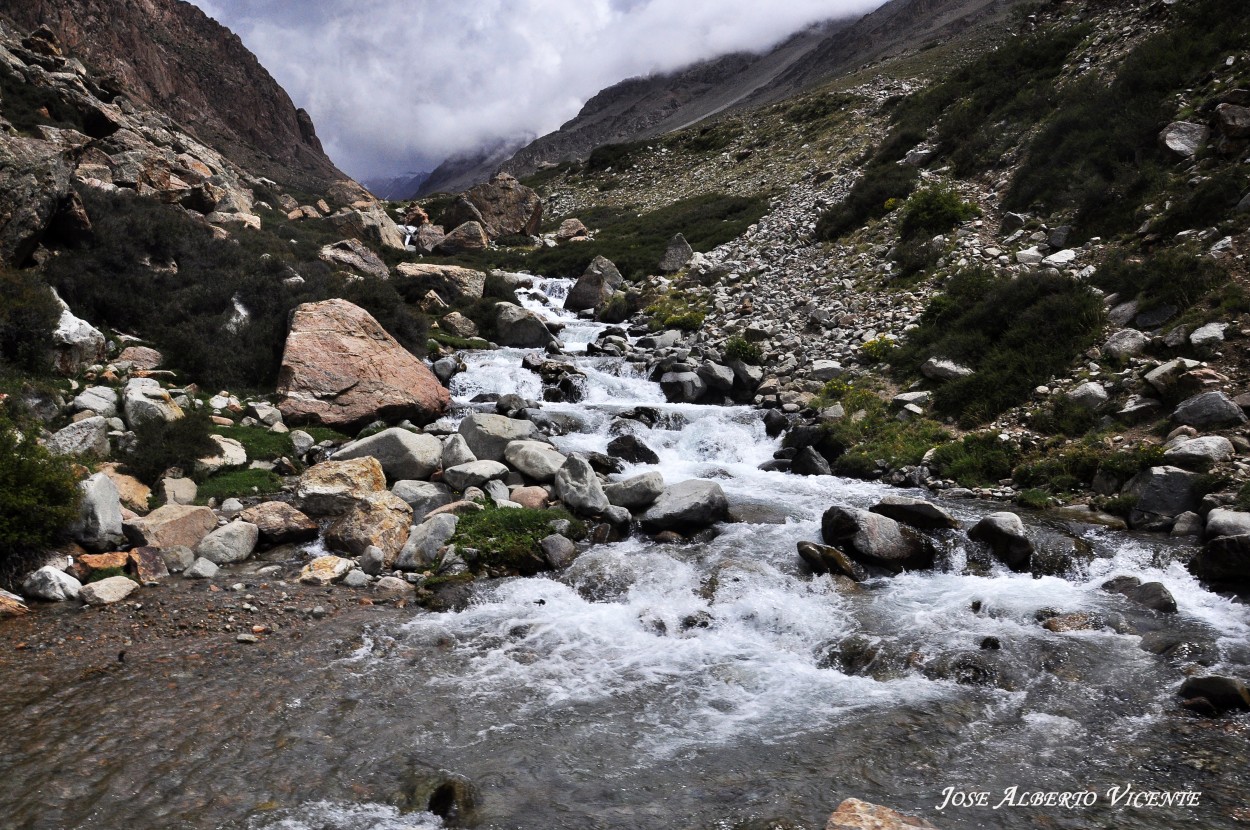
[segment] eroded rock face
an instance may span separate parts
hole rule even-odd
[[[930,541],[917,531],[886,516],[854,508],[835,506],[826,511],[822,518],[822,536],[827,544],[842,547],[861,561],[898,573],[904,570],[930,568],[933,564],[935,551]]]
[[[317,524],[300,511],[283,502],[266,502],[244,510],[240,515],[241,520],[257,526],[262,541],[271,545],[300,542],[315,539],[319,533]]]
[[[315,465],[304,472],[296,486],[295,495],[297,507],[306,513],[312,515],[338,515],[348,511],[369,494],[386,490],[386,480],[380,461],[370,456],[346,460],[331,460]]]
[[[569,291],[563,308],[572,311],[587,309],[598,309],[610,299],[617,288],[623,284],[623,278],[616,266],[609,260],[597,255]]]
[[[210,508],[199,506],[165,505],[144,517],[131,520],[124,525],[126,535],[134,544],[161,548],[180,546],[195,548],[217,525],[217,517]]]
[[[500,345],[522,348],[542,348],[557,341],[555,337],[548,329],[540,317],[521,306],[506,302],[496,303],[496,322],[497,334],[496,339]]]
[[[401,263],[396,269],[399,277],[416,281],[420,288],[420,293],[424,294],[426,289],[434,290],[442,299],[450,303],[458,303],[480,299],[484,293],[486,273],[465,267],[429,263]]]
[[[281,367],[277,391],[284,396],[279,406],[287,423],[316,423],[349,430],[377,419],[409,419],[423,424],[440,416],[450,404],[449,392],[423,363],[400,346],[366,311],[343,299],[300,305],[294,312]]]
[[[34,250],[61,203],[71,191],[73,168],[66,148],[33,139],[8,137],[0,145],[0,261],[9,264],[19,264],[25,261]]]
[[[326,533],[326,543],[331,549],[345,552],[353,556],[361,556],[370,546],[382,550],[384,568],[392,564],[407,540],[412,517],[412,508],[397,496],[387,491],[381,491],[368,494],[334,524]]]
[[[385,263],[371,250],[357,239],[347,239],[322,247],[317,256],[333,268],[350,271],[366,276],[384,280],[389,279],[389,270]]]

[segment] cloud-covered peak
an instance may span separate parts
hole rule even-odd
[[[545,134],[571,118],[594,92],[626,78],[669,71],[728,52],[763,50],[813,22],[867,13],[883,0],[791,0],[766,4],[755,0],[478,0],[472,3],[413,3],[402,0],[268,0],[191,0],[236,32],[301,107],[311,112],[329,156],[352,175],[362,177],[433,166],[444,157],[517,136]]]

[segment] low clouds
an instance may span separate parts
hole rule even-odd
[[[753,0],[478,0],[468,3],[405,2],[401,0],[191,0],[238,34],[299,105],[311,112],[327,152],[346,171],[359,178],[431,167],[448,155],[524,135],[544,135],[574,116],[595,92],[624,78],[669,71],[726,52],[764,49],[809,24],[828,19],[863,14],[881,4],[882,0],[788,0],[772,4]]]

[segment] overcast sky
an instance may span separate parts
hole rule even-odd
[[[521,135],[542,136],[577,114],[583,103],[601,89],[626,78],[673,70],[709,57],[741,50],[761,50],[816,21],[866,13],[884,0],[470,0],[466,2],[423,0],[190,0],[237,33],[299,106],[309,110],[328,154],[348,173],[360,179],[431,168],[446,156]]]

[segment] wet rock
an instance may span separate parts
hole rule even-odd
[[[433,435],[414,433],[406,429],[395,427],[345,445],[334,454],[333,460],[346,460],[369,457],[377,459],[389,481],[427,479],[440,466],[444,449],[441,441]]]
[[[1067,614],[1058,614],[1045,619],[1042,623],[1042,627],[1054,633],[1065,633],[1077,631],[1096,630],[1103,627],[1104,621],[1095,615],[1087,612],[1076,612]]]
[[[948,511],[927,501],[902,496],[888,495],[871,508],[870,511],[922,530],[927,530],[959,527],[959,523]]]
[[[481,487],[491,480],[501,479],[508,475],[509,471],[507,466],[499,462],[487,460],[481,460],[443,470],[443,480],[455,490],[463,492],[471,487]]]
[[[386,479],[380,462],[371,456],[356,459],[324,461],[311,467],[302,474],[295,488],[295,503],[298,508],[311,516],[337,515],[347,511],[368,493],[386,490]]]
[[[656,501],[641,517],[642,528],[649,533],[671,530],[687,533],[705,528],[728,518],[728,501],[720,485],[711,481],[692,479],[667,487]]]
[[[1130,514],[1130,526],[1136,529],[1169,529],[1175,517],[1185,512],[1195,510],[1198,506],[1195,490],[1198,474],[1171,466],[1152,467],[1135,476],[1123,489],[1126,494],[1137,496],[1137,501]]]
[[[119,493],[113,481],[104,473],[97,473],[79,483],[81,498],[78,517],[69,529],[75,540],[90,550],[110,550],[123,541],[123,523]]]
[[[30,574],[22,581],[21,591],[27,598],[50,602],[59,602],[78,598],[82,585],[78,579],[51,565],[42,567]]]
[[[303,567],[297,580],[304,584],[319,586],[326,586],[340,581],[353,569],[354,565],[349,559],[331,555],[317,557]]]
[[[407,571],[421,570],[435,563],[440,551],[454,535],[458,522],[458,516],[444,513],[429,518],[412,529],[408,538],[395,563],[397,569]]]
[[[476,413],[464,418],[459,428],[459,433],[464,439],[477,459],[501,462],[505,459],[507,446],[513,441],[528,440],[535,440],[540,436],[533,421],[513,419],[500,415]]]
[[[403,579],[391,576],[387,576],[379,579],[373,586],[373,594],[383,600],[391,601],[408,599],[413,596],[415,588]]]
[[[22,616],[28,613],[29,609],[25,604],[20,596],[11,593],[0,588],[0,619],[8,619]]]
[[[659,464],[659,456],[649,447],[635,435],[627,433],[610,440],[606,448],[609,455],[630,463],[641,464]]]
[[[1023,523],[1018,515],[1008,512],[1000,512],[985,516],[967,533],[970,539],[987,544],[996,557],[1015,572],[1028,572],[1034,551],[1034,545],[1025,534]]]
[[[661,390],[669,402],[696,402],[707,392],[707,383],[695,372],[686,371],[684,372],[667,372],[662,375],[659,382]]]
[[[601,256],[597,256],[569,290],[564,305],[565,310],[578,311],[586,309],[598,309],[604,305],[622,285],[624,281],[620,273],[612,262]]]
[[[882,568],[893,573],[909,570],[931,568],[934,562],[935,550],[931,542],[919,532],[888,517],[864,510],[834,505],[822,515],[822,537],[826,543],[844,550],[864,563]]]
[[[610,504],[634,511],[648,507],[656,501],[664,490],[664,480],[662,474],[657,471],[653,471],[606,485],[604,491]]]
[[[243,511],[239,516],[243,521],[254,525],[258,528],[260,540],[269,546],[307,541],[317,538],[318,533],[318,525],[306,515],[290,505],[283,502],[272,501],[256,505]]]
[[[337,428],[351,429],[379,419],[408,419],[424,424],[439,417],[451,403],[449,393],[422,361],[407,352],[364,310],[341,298],[299,305],[292,314],[278,382],[279,406],[286,423],[317,423]]]
[[[797,451],[791,463],[791,472],[797,475],[810,476],[824,476],[833,475],[832,470],[827,460],[811,446],[805,446]]]
[[[259,531],[257,526],[244,521],[234,521],[209,533],[200,543],[196,549],[198,555],[218,565],[237,563],[246,560],[254,551],[259,538]]]
[[[1177,604],[1171,592],[1160,582],[1150,582],[1127,590],[1123,594],[1133,601],[1144,607],[1163,613],[1177,613]]]
[[[505,448],[504,455],[506,463],[530,479],[540,482],[551,482],[567,461],[567,457],[545,442],[525,440],[510,441]]]
[[[125,599],[139,587],[137,583],[128,577],[124,576],[113,576],[83,585],[80,590],[80,598],[89,606],[99,606],[113,604]]]
[[[924,665],[924,676],[934,680],[946,680],[969,686],[1000,686],[999,661],[994,649],[981,649],[977,651],[959,652],[941,655]]]
[[[384,566],[389,566],[396,558],[407,540],[412,519],[412,510],[406,502],[390,492],[381,491],[367,494],[328,528],[325,535],[326,544],[330,549],[347,553],[352,556],[362,556],[371,546],[380,549],[384,555]]]
[[[1196,576],[1207,581],[1237,585],[1250,585],[1250,533],[1232,536],[1223,536],[1210,540],[1189,563],[1188,567]]]
[[[562,570],[568,567],[578,555],[576,547],[572,541],[560,534],[552,534],[542,539],[539,544],[547,564],[554,570]]]
[[[801,558],[818,574],[830,573],[843,575],[857,582],[865,581],[868,577],[867,571],[860,565],[836,547],[823,545],[808,541],[799,541],[797,545],[797,550]]]
[[[1186,707],[1201,711],[1201,707],[1190,705],[1190,701],[1205,700],[1217,715],[1230,711],[1243,711],[1250,710],[1250,694],[1244,682],[1238,679],[1224,676],[1187,677],[1178,692]]]
[[[583,515],[594,515],[603,513],[610,504],[596,473],[587,460],[578,456],[570,456],[555,476],[553,482],[555,495],[573,512]]]
[[[1246,423],[1247,417],[1240,407],[1224,392],[1210,391],[1198,394],[1185,400],[1177,407],[1172,416],[1178,423],[1185,424],[1201,429],[1206,429]]]
[[[522,348],[544,348],[558,342],[541,318],[536,314],[513,303],[500,302],[495,305],[496,340],[500,345]]]
[[[210,508],[200,506],[166,505],[153,511],[146,516],[133,519],[122,525],[127,538],[135,545],[163,548],[179,545],[194,548],[217,526],[217,517]]]
[[[889,808],[852,798],[848,798],[842,802],[828,820],[824,830],[937,830],[936,826],[924,820],[903,814]]]

